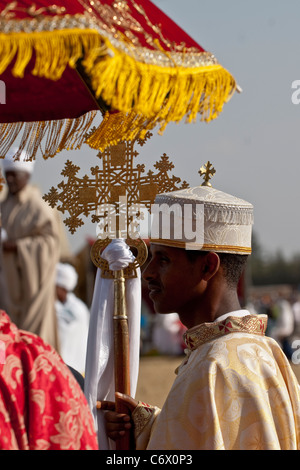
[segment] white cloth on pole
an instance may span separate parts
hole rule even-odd
[[[85,394],[94,418],[95,426],[98,437],[100,451],[114,449],[114,444],[107,438],[104,423],[104,412],[96,408],[96,400],[106,400],[115,401],[114,366],[113,333],[114,291],[114,280],[101,278],[101,270],[97,269],[90,319],[85,376]],[[131,397],[135,396],[137,384],[139,367],[140,338],[141,292],[140,270],[138,270],[138,277],[133,279],[126,279],[125,285],[126,307],[128,319],[130,350],[130,379]],[[134,257],[125,241],[121,239],[113,239],[103,252],[101,256],[108,261],[111,270],[116,271],[126,268],[134,259]]]
[[[75,296],[73,292],[68,292],[65,304],[56,299],[55,303],[58,326],[58,330],[60,346],[60,354],[62,358],[67,365],[72,367],[82,374],[85,372],[86,355],[90,313],[85,303]]]

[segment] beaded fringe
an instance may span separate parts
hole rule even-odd
[[[80,148],[85,141],[87,133],[96,115],[96,110],[74,119],[68,119],[53,121],[31,122],[23,122],[4,124],[0,124],[0,158],[4,158],[10,148],[14,146],[17,141],[18,147],[18,155],[24,149],[30,156],[30,160],[35,159],[37,151],[41,151],[44,159],[52,158],[59,152],[65,149],[70,150],[75,150]]]

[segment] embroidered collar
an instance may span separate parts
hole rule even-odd
[[[255,334],[263,336],[265,333],[267,325],[267,315],[252,315],[248,315],[240,317],[235,317],[234,314],[229,316],[221,321],[206,323],[196,326],[186,331],[184,335],[184,340],[189,350],[194,350],[204,343],[218,337],[232,333],[244,333]]]

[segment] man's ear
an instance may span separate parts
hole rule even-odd
[[[203,279],[207,281],[213,277],[219,270],[220,266],[220,259],[217,253],[213,252],[208,252],[206,256],[203,259],[202,269]]]

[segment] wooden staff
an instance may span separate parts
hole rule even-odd
[[[114,313],[113,320],[114,342],[114,359],[115,381],[115,391],[130,395],[130,364],[129,341],[129,335],[128,320],[126,306],[125,279],[123,270],[114,272]],[[116,441],[116,450],[130,450],[130,429],[121,438]],[[120,223],[120,209],[118,204],[116,208],[116,228],[117,238],[121,238]],[[127,413],[128,411],[120,401],[116,400],[116,411],[120,413]]]
[[[114,333],[114,354],[115,376],[115,391],[130,395],[130,371],[129,348],[129,337],[128,320],[126,312],[125,281],[123,270],[114,272],[115,277],[114,282],[114,315],[113,319]],[[117,450],[130,450],[130,430],[128,430],[123,437],[122,437],[116,442]],[[116,402],[116,411],[122,413],[127,413],[128,409],[121,404],[117,399]]]

